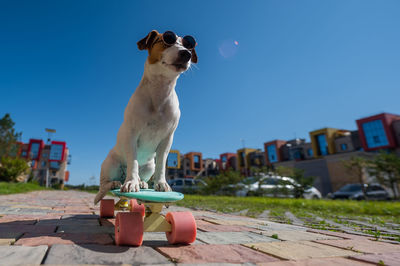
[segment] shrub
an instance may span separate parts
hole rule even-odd
[[[7,157],[2,157],[0,160],[0,181],[13,182],[17,181],[17,177],[21,175],[22,174],[26,174],[29,168],[28,164],[27,163],[24,159]]]

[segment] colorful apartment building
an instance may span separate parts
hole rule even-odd
[[[313,153],[314,158],[318,158],[331,154],[335,154],[336,152],[335,139],[340,136],[344,136],[350,132],[351,131],[332,128],[325,128],[309,132],[312,147]]]
[[[66,167],[69,163],[69,150],[65,141],[52,141],[48,144],[45,144],[43,140],[39,139],[30,139],[28,143],[19,143],[20,147],[19,146],[18,156],[26,159],[30,162],[33,176],[33,180],[38,181],[40,185],[44,185],[48,186],[60,184],[61,185],[68,181],[69,177],[69,172]]]
[[[385,113],[380,114],[363,118],[356,121],[359,133],[362,148],[366,151],[373,151],[381,149],[390,149],[392,150],[400,146],[400,144],[397,139],[399,138],[399,127],[397,123],[399,123],[400,117],[399,115]]]
[[[238,171],[242,174],[246,176],[250,175],[250,171],[251,163],[249,155],[250,153],[258,151],[256,150],[258,149],[248,148],[243,148],[238,150],[237,151],[237,165]]]
[[[184,155],[182,169],[183,167],[183,173],[184,177],[193,177],[191,178],[198,176],[201,171],[203,170],[203,166],[202,153],[200,152],[189,152]]]
[[[220,158],[219,163],[220,161],[220,167],[221,171],[227,171],[225,170],[231,169],[236,171],[238,169],[237,166],[237,154],[235,153],[222,153],[224,154],[220,154]]]
[[[264,143],[265,157],[266,162],[269,166],[270,165],[273,163],[279,162],[284,160],[282,153],[281,147],[285,145],[286,143],[286,141],[280,140],[275,140],[268,142]]]

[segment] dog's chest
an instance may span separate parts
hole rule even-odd
[[[174,130],[178,122],[179,116],[178,114],[179,110],[174,110],[171,108],[163,108],[158,110],[151,110],[148,118],[143,127],[139,138],[138,145],[139,148],[144,146],[151,145],[157,145],[164,139],[170,135]]]

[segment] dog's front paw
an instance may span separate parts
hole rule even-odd
[[[140,181],[139,184],[140,188],[144,189],[148,189],[148,184],[144,181]]]
[[[167,184],[169,183],[163,182],[159,182],[155,184],[154,189],[157,191],[167,192],[168,191],[172,191],[171,187]]]
[[[140,190],[139,180],[135,179],[131,179],[133,180],[125,181],[125,182],[121,188],[121,192],[139,192]]]

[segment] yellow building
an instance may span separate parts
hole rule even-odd
[[[248,148],[245,148],[237,150],[237,170],[238,168],[241,174],[247,175],[249,174],[250,166],[251,165],[250,160],[249,154],[253,152],[257,151],[257,149]]]
[[[335,138],[348,134],[350,134],[350,132],[351,131],[332,128],[325,128],[317,130],[316,130],[309,133],[312,146],[313,154],[314,154],[314,158],[319,158],[323,156],[336,153],[335,142]]]

